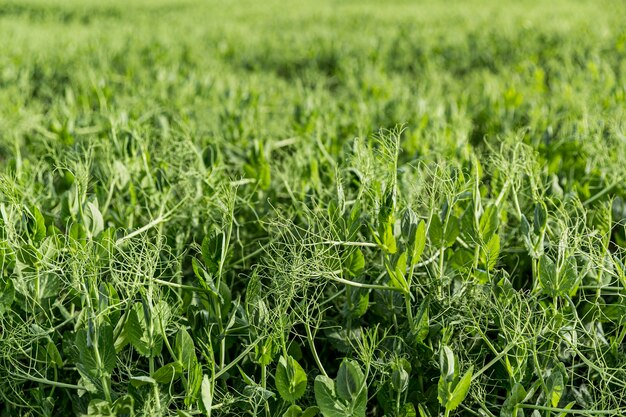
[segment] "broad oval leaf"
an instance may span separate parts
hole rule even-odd
[[[306,373],[303,369],[293,357],[289,356],[286,358],[281,355],[275,374],[275,379],[276,387],[279,393],[284,400],[293,403],[303,395],[306,389],[307,381]]]

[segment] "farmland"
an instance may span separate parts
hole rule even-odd
[[[0,0],[0,416],[70,416],[499,417],[626,416],[626,3],[606,0],[552,1],[296,1],[158,0],[152,1]]]

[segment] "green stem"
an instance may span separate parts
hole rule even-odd
[[[529,404],[518,404],[517,407],[524,408],[557,413],[574,414],[587,415],[622,415],[626,412],[626,408],[615,409],[611,410],[582,410],[561,408],[549,407],[537,405]]]
[[[343,284],[348,285],[355,287],[362,288],[377,290],[387,290],[391,291],[404,292],[404,290],[402,289],[383,285],[369,284],[356,282],[344,279],[333,275],[329,275],[330,279]]]
[[[261,385],[263,389],[266,389],[267,383],[267,368],[264,364],[261,369]],[[270,414],[269,405],[268,401],[265,401],[264,404],[265,413],[266,417],[269,417]]]
[[[305,324],[305,328],[307,335],[307,339],[315,361],[320,371],[324,376],[328,377],[328,375],[325,370],[320,360],[315,347],[314,343],[314,339],[312,333],[308,324]]]
[[[411,329],[413,329],[414,323],[415,325],[414,320],[411,303],[410,297],[410,293],[405,293],[404,295],[405,303],[405,307],[407,311],[407,315]]]

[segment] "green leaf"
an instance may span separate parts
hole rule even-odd
[[[576,403],[576,401],[572,401],[563,407],[564,410],[571,410]],[[569,413],[565,411],[558,414],[557,417],[566,417]]]
[[[324,417],[346,417],[346,408],[338,401],[335,390],[335,384],[333,380],[326,376],[322,375],[318,375],[315,380],[314,385],[314,391],[316,402],[321,412]]]
[[[177,363],[169,363],[160,368],[154,372],[151,376],[157,383],[167,384],[173,382],[175,378],[179,376],[181,372],[181,365]]]
[[[451,392],[453,388],[452,384],[455,379],[457,374],[456,365],[456,360],[453,351],[447,346],[443,346],[440,352],[440,377],[438,383],[438,399],[440,404],[448,409],[448,403],[450,402]]]
[[[90,401],[88,405],[86,417],[116,417],[111,407],[111,405],[108,401],[99,399],[95,399]]]
[[[456,360],[453,351],[447,346],[443,346],[440,355],[440,362],[441,374],[446,380],[450,382],[454,379],[457,374],[456,365]]]
[[[443,243],[443,239],[444,235],[443,225],[437,213],[433,213],[430,222],[428,232],[431,240],[433,244],[437,247],[441,247]]]
[[[556,297],[558,295],[559,291],[558,279],[556,266],[550,257],[544,254],[541,257],[539,261],[539,268],[540,274],[539,278],[541,286],[546,294],[552,297]]]
[[[9,278],[0,279],[0,290],[1,288],[0,297],[0,317],[2,317],[5,312],[9,311],[15,297],[15,289],[12,280]]]
[[[365,265],[365,261],[364,256],[361,249],[357,248],[350,253],[345,260],[343,266],[346,271],[350,276],[354,277],[358,276],[363,272]]]
[[[546,294],[552,297],[563,296],[569,294],[574,294],[577,290],[580,279],[578,275],[576,261],[574,257],[568,257],[563,266],[559,272],[554,262],[546,255],[543,255],[540,259],[540,282],[543,289]]]
[[[287,410],[285,413],[283,413],[282,417],[301,417],[302,415],[302,408],[296,405],[291,405]]]
[[[413,265],[417,264],[422,255],[425,248],[426,240],[426,227],[425,223],[422,219],[418,225],[416,230],[415,237],[411,259]]]
[[[206,410],[210,410],[212,406],[212,401],[211,382],[206,374],[203,377],[201,387],[201,396],[202,402]]]
[[[518,417],[518,406],[525,398],[527,394],[526,391],[522,385],[517,382],[513,387],[510,394],[504,402],[500,412],[500,417]]]
[[[139,387],[145,385],[150,385],[158,383],[152,378],[148,376],[132,376],[130,379],[131,384],[135,387]]]
[[[445,247],[451,247],[455,242],[460,233],[460,222],[458,218],[454,216],[450,216],[446,225],[445,233],[444,238]]]
[[[577,271],[577,264],[576,260],[573,256],[569,256],[566,260],[560,273],[560,277],[559,290],[560,294],[568,294],[572,297],[577,292],[578,286],[582,277],[580,277]]]
[[[59,368],[63,367],[63,361],[62,359],[59,351],[55,344],[50,340],[47,345],[46,348],[47,355],[50,362],[54,364],[57,368]]]
[[[113,329],[110,325],[106,324],[97,328],[81,329],[76,332],[75,341],[75,345],[79,354],[78,361],[76,365],[81,375],[87,378],[100,390],[102,389],[102,378],[109,378],[116,365],[116,355],[113,338]]]
[[[195,365],[188,370],[187,379],[182,381],[185,387],[186,393],[184,400],[185,405],[188,406],[195,405],[198,398],[198,395],[200,392],[203,379],[202,367],[199,363],[195,363]]]
[[[409,246],[412,246],[415,238],[416,231],[418,220],[417,216],[413,210],[409,206],[405,211],[402,219],[401,226],[402,232]]]
[[[419,343],[424,341],[428,335],[430,330],[429,327],[429,322],[428,301],[426,298],[422,303],[415,318],[415,326],[413,330],[415,337],[415,341]]]
[[[177,360],[184,369],[188,369],[193,366],[197,361],[197,357],[195,351],[195,346],[193,340],[185,328],[181,328],[178,332],[176,336],[174,348],[175,350]]]
[[[398,417],[416,417],[417,415],[415,408],[415,406],[411,403],[407,403],[402,406],[402,407],[399,412]]]
[[[485,210],[480,219],[479,226],[479,231],[482,241],[486,242],[490,240],[498,228],[499,221],[498,214],[498,210],[497,206],[493,205],[489,205]]]
[[[407,261],[408,256],[407,252],[402,252],[395,261],[395,265],[392,267],[387,259],[385,260],[385,264],[390,280],[392,286],[401,290],[408,294],[410,290],[409,285],[405,278]]]
[[[484,248],[484,262],[488,270],[490,271],[494,269],[497,263],[500,252],[500,239],[498,234],[493,234],[487,243]]]
[[[136,304],[129,312],[129,316],[125,324],[124,329],[128,340],[139,354],[146,357],[150,356],[150,351],[147,340],[145,340],[144,335],[147,332],[145,328],[145,321],[140,321],[139,315],[143,316],[143,312],[139,313],[138,311],[140,307]]]
[[[345,307],[348,315],[353,318],[359,318],[363,316],[367,311],[369,306],[369,291],[362,289],[355,288],[351,288],[349,294],[347,298]]]
[[[396,240],[393,231],[393,222],[386,222],[381,225],[380,232],[380,239],[382,246],[386,253],[391,254],[396,253],[397,249]]]
[[[420,417],[430,417],[430,414],[426,408],[425,408],[420,404],[418,404],[418,409]]]
[[[409,374],[404,368],[400,367],[392,372],[391,381],[391,385],[393,390],[400,393],[404,392],[408,388],[409,378]]]
[[[553,407],[557,407],[563,394],[564,388],[563,375],[558,370],[554,370],[547,379],[546,384],[549,392],[548,397],[552,406]]]
[[[534,233],[539,236],[545,229],[547,222],[547,209],[545,203],[542,201],[540,201],[535,204],[533,225]]]
[[[445,406],[447,410],[452,411],[456,409],[466,397],[470,387],[473,371],[473,365],[468,370],[459,381],[452,392]]]
[[[201,245],[201,249],[203,260],[210,274],[214,276],[218,274],[220,262],[221,261],[223,245],[223,233],[220,232],[205,236]]]
[[[259,364],[263,366],[268,366],[273,360],[278,350],[278,347],[272,338],[266,338],[264,343],[255,345],[255,361]]]
[[[33,220],[32,231],[32,235],[33,241],[38,242],[42,240],[46,237],[46,231],[45,220],[43,216],[37,207],[33,207],[32,212]]]
[[[134,417],[134,398],[129,395],[124,395],[115,400],[113,404],[113,415],[118,416],[125,415],[123,416]]]
[[[303,369],[293,357],[289,356],[286,358],[281,356],[276,370],[275,377],[276,388],[281,396],[284,400],[293,403],[303,395],[306,389],[307,381],[307,377],[305,372]]]
[[[364,387],[364,376],[358,365],[353,360],[344,359],[337,374],[337,391],[338,397],[348,402],[353,401],[359,396],[361,391]]]
[[[161,353],[163,340],[161,336],[155,332],[150,337],[149,328],[149,323],[146,322],[146,310],[141,303],[136,303],[131,310],[124,328],[127,338],[132,345],[142,356],[149,357],[155,357]],[[160,309],[155,308],[156,312],[161,315]]]
[[[90,233],[92,237],[99,235],[104,229],[104,223],[102,215],[97,205],[88,201],[87,205],[88,211],[86,211],[87,218],[84,222]]]
[[[320,409],[319,408],[315,406],[311,406],[304,410],[300,417],[313,417],[317,415],[320,411]]]
[[[195,258],[192,258],[192,268],[195,274],[199,281],[201,287],[210,292],[214,296],[218,298],[223,302],[223,298],[220,292],[214,282],[212,277],[198,262]]]

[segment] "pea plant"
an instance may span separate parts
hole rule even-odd
[[[356,5],[325,0],[299,4],[168,0],[92,4],[76,0],[8,1],[0,5],[0,88],[0,417],[26,416],[137,417],[255,416],[268,417],[545,417],[626,415],[626,254],[625,5],[614,2],[501,3],[473,0],[457,4],[364,1]]]

